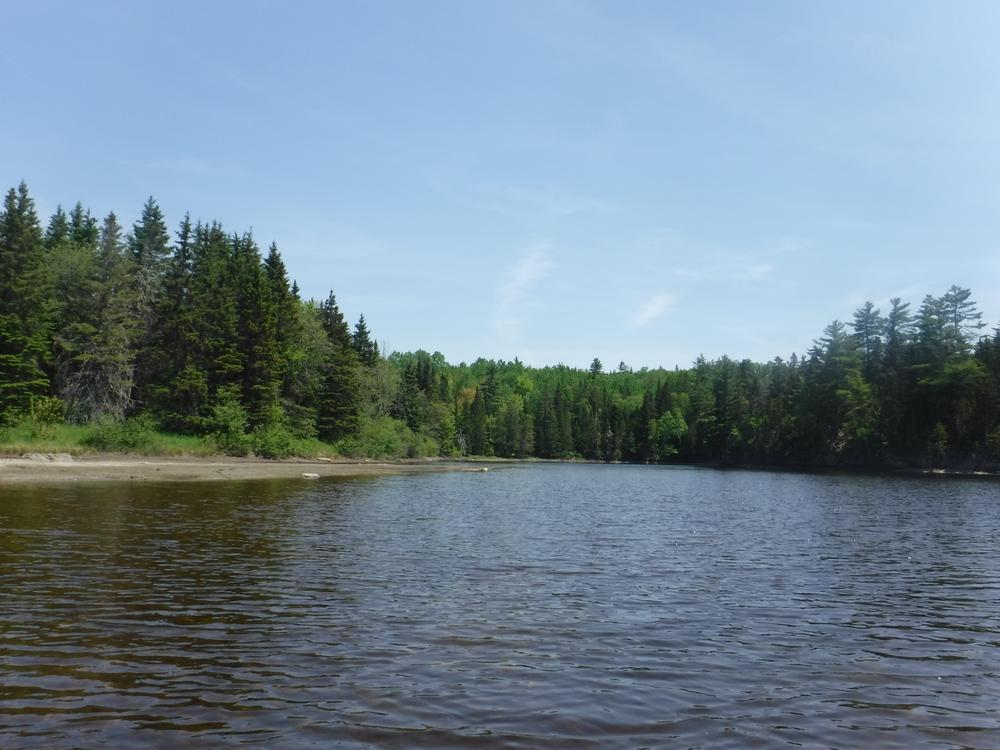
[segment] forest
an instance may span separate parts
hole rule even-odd
[[[25,183],[7,191],[0,216],[0,445],[62,425],[74,426],[84,446],[97,450],[141,450],[154,434],[188,436],[206,451],[277,458],[326,452],[361,457],[480,456],[664,463],[820,467],[997,469],[1000,465],[1000,330],[988,331],[969,289],[953,286],[916,304],[895,298],[884,312],[867,302],[847,322],[831,321],[806,353],[761,362],[698,358],[688,369],[633,369],[623,362],[607,370],[596,358],[586,371],[559,365],[533,369],[515,359],[449,364],[439,352],[381,352],[363,314],[352,326],[331,292],[325,300],[302,299],[274,243],[263,251],[250,233],[228,232],[218,223],[193,222],[186,215],[172,231],[154,199],[145,202],[139,220],[126,230],[112,212],[100,221],[78,202],[68,213],[59,207],[43,226]]]

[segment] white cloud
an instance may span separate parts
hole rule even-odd
[[[686,265],[673,269],[673,275],[686,280],[699,281],[769,282],[775,280],[775,275],[787,261],[779,261],[775,259],[804,252],[811,244],[802,238],[784,237],[759,250],[733,250],[716,248],[686,241],[682,238],[666,238],[663,242],[664,250],[682,258],[694,255],[695,259],[685,260]]]
[[[661,293],[653,296],[646,301],[639,309],[632,318],[631,323],[632,327],[636,328],[643,327],[654,320],[663,316],[674,304],[676,300],[674,295],[667,293]]]
[[[524,249],[515,264],[505,276],[496,293],[496,303],[494,314],[493,327],[497,334],[509,338],[516,336],[520,329],[523,313],[526,306],[525,295],[531,286],[545,278],[555,266],[548,243],[538,243]]]

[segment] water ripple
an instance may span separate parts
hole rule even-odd
[[[499,471],[321,482],[0,489],[0,746],[7,748],[211,748],[254,745],[270,748],[519,748],[763,747],[1000,748],[1000,566],[996,553],[1000,516],[995,484],[636,467],[532,466]]]

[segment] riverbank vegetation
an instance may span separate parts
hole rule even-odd
[[[515,359],[449,364],[439,352],[381,353],[363,315],[350,326],[332,293],[322,301],[302,299],[274,243],[263,251],[250,233],[229,233],[218,223],[194,223],[186,216],[172,233],[152,197],[127,232],[112,213],[100,221],[79,203],[68,213],[59,208],[43,228],[25,183],[7,192],[0,215],[0,450],[8,453],[35,450],[256,454],[265,457],[338,454],[357,456],[485,455],[646,462],[702,462],[761,465],[990,468],[1000,467],[1000,331],[987,332],[969,290],[953,286],[938,296],[928,295],[917,305],[894,298],[884,312],[867,302],[847,324],[834,320],[806,353],[764,362],[699,359],[687,369],[633,369],[623,362],[608,371],[596,358],[586,371],[559,365],[533,369]]]

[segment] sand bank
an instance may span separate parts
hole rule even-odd
[[[10,483],[59,483],[89,481],[215,481],[261,479],[303,479],[333,476],[366,476],[438,471],[479,470],[461,462],[433,460],[394,461],[390,462],[369,461],[297,459],[278,461],[251,458],[145,457],[121,455],[105,455],[74,457],[64,454],[34,454],[29,456],[0,459],[0,486]]]

